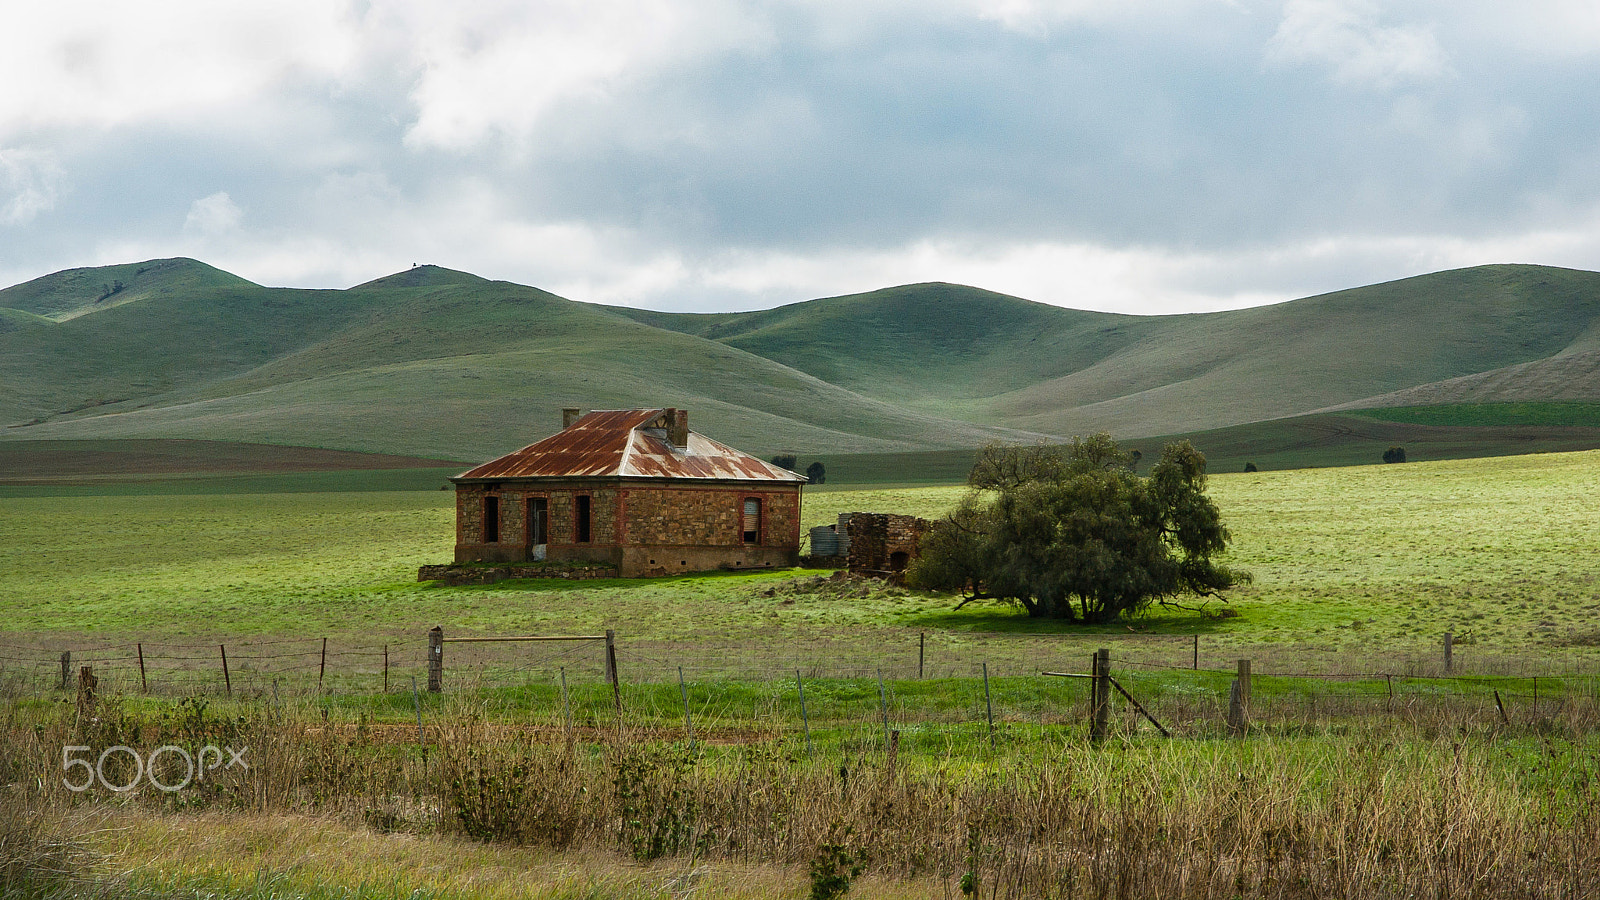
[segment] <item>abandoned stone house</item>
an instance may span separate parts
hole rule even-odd
[[[456,562],[580,561],[612,565],[623,578],[728,568],[789,567],[798,563],[802,477],[688,430],[687,409],[565,411],[562,432],[454,477],[457,503]]]

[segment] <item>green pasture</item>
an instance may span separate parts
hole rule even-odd
[[[1247,653],[1287,671],[1406,671],[1407,660],[1433,660],[1444,631],[1456,634],[1457,654],[1488,671],[1541,674],[1588,665],[1600,640],[1596,550],[1600,545],[1600,452],[1216,476],[1209,483],[1234,536],[1232,562],[1253,572],[1256,580],[1231,598],[1236,619],[1158,607],[1134,622],[1089,629],[1030,619],[1004,604],[973,603],[957,611],[956,600],[868,584],[836,586],[813,572],[719,573],[650,580],[511,582],[485,587],[446,588],[415,582],[417,566],[451,558],[454,513],[448,491],[416,491],[8,496],[0,503],[0,638],[11,644],[323,637],[339,642],[414,641],[436,623],[454,634],[588,633],[615,628],[626,651],[650,655],[663,673],[675,658],[696,670],[779,670],[795,658],[839,668],[914,665],[921,641],[935,670],[970,676],[979,662],[1021,667],[1114,640],[1119,653],[1166,664],[1187,664],[1196,634],[1208,665]],[[803,524],[827,524],[843,511],[882,511],[937,516],[962,494],[953,487],[807,491]]]

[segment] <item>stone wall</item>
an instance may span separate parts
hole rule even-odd
[[[920,539],[932,523],[927,520],[905,514],[857,513],[840,514],[839,530],[849,535],[850,541],[846,565],[850,572],[861,574],[892,575],[901,571],[918,556]]]
[[[523,562],[535,555],[528,534],[528,498],[546,498],[549,530],[544,552],[546,560],[582,559],[619,565],[624,576],[654,572],[795,565],[798,548],[800,497],[798,486],[676,483],[651,484],[592,479],[566,479],[546,482],[509,482],[493,485],[465,484],[458,486],[456,562]],[[757,542],[748,545],[743,538],[743,505],[748,498],[761,500],[761,522]],[[591,497],[590,541],[580,544],[575,541],[576,496]],[[499,541],[484,542],[484,498],[491,495],[499,499]]]

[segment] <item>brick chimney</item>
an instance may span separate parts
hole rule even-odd
[[[688,425],[688,413],[686,409],[668,408],[666,412],[667,426],[667,440],[670,445],[677,448],[687,448],[689,430]]]
[[[582,412],[580,408],[563,408],[563,430],[571,427],[581,416]]]

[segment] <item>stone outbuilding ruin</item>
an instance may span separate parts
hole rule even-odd
[[[688,410],[669,408],[593,411],[565,410],[562,432],[453,477],[457,503],[456,562],[516,563],[544,560],[612,565],[623,578],[694,571],[795,566],[798,561],[803,477],[688,430]]]

